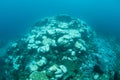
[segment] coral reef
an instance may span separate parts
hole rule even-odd
[[[2,58],[4,61],[3,70],[4,68],[4,75],[9,77],[5,78],[7,80],[109,80],[113,78],[117,75],[115,69],[116,53],[114,49],[112,48],[110,44],[103,39],[97,37],[95,32],[91,28],[88,24],[81,20],[77,18],[71,17],[67,15],[57,15],[59,16],[49,17],[45,18],[40,21],[39,21],[33,25],[31,30],[22,38],[14,42],[12,42],[12,44],[8,49],[5,56]]]

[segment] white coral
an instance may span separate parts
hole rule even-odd
[[[60,28],[68,28],[68,23],[62,22],[60,22],[58,26]]]
[[[41,67],[42,66],[46,64],[47,64],[47,59],[44,57],[43,57],[38,61],[37,60],[36,64]]]
[[[49,45],[47,43],[47,45],[37,48],[37,52],[40,53],[40,52],[45,53],[49,51],[50,49]]]
[[[61,37],[57,40],[58,44],[58,45],[62,46],[60,45],[65,46],[69,47],[71,45],[70,42],[74,40],[70,37],[72,36],[66,35],[65,35]]]
[[[81,52],[81,50],[86,51],[85,42],[83,40],[79,39],[80,40],[76,41],[75,46],[75,48],[79,49]]]
[[[56,65],[54,65],[50,67],[49,70],[50,72],[54,72],[55,75],[53,75],[57,78],[61,78],[67,71],[67,68],[63,65],[58,65],[60,66]]]

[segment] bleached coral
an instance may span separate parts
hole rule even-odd
[[[56,74],[52,77],[58,78],[57,79],[62,77],[67,71],[67,68],[63,65],[56,65],[56,64],[52,66],[48,69],[48,72],[53,72],[53,74]]]
[[[95,33],[85,22],[79,19],[71,17],[67,15],[57,15],[59,16],[52,17],[48,17],[39,21],[35,24],[34,24],[29,32],[21,39],[17,42],[11,45],[11,48],[8,50],[7,55],[5,58],[5,64],[6,64],[5,68],[9,66],[11,68],[7,68],[5,72],[7,72],[5,74],[11,78],[10,80],[79,80],[77,79],[83,80],[91,78],[89,79],[91,80],[106,79],[108,80],[109,76],[106,72],[107,72],[111,71],[114,66],[110,67],[108,67],[114,64],[108,62],[115,62],[116,56],[113,50],[111,50],[112,48],[104,46],[101,47],[101,43],[98,43],[95,38],[96,38]],[[12,78],[9,74],[16,74],[16,76],[12,75]],[[96,67],[100,69],[96,71]],[[103,70],[103,73],[98,72]],[[19,71],[19,74],[14,73]],[[104,77],[107,76],[107,78]]]

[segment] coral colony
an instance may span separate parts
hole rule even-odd
[[[8,77],[2,77],[1,80],[53,80],[106,80],[115,79],[116,74],[115,70],[116,54],[115,52],[110,45],[110,44],[103,39],[99,38],[97,38],[97,34],[93,31],[89,25],[83,21],[77,18],[71,17],[67,15],[60,15],[52,17],[47,17],[39,21],[32,26],[30,31],[22,38],[16,41],[12,42],[12,44],[7,51],[6,55],[3,57],[4,61],[4,65],[3,66],[4,70],[3,74]]]

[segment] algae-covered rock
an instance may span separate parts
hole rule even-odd
[[[47,77],[45,72],[41,72],[35,71],[31,73],[29,77],[29,80],[49,80],[48,77]]]

